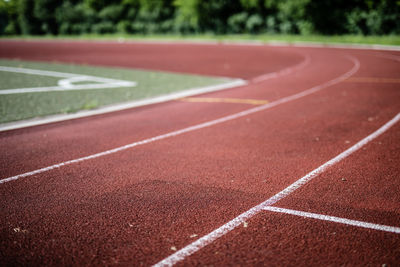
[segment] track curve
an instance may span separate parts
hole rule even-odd
[[[399,80],[399,62],[386,57],[400,56],[394,52],[343,49],[193,44],[164,44],[69,42],[24,42],[2,41],[0,45],[0,57],[69,62],[154,69],[243,78],[255,81],[246,86],[208,94],[207,97],[267,100],[272,103],[323,85],[324,89],[276,106],[227,121],[102,157],[80,162],[0,185],[2,199],[1,264],[92,265],[97,264],[152,265],[272,196],[382,126],[400,111],[400,84],[376,82],[381,78]],[[96,153],[252,109],[249,104],[170,102],[97,116],[0,133],[0,175],[4,178]],[[399,235],[359,229],[341,225],[296,218],[288,215],[263,212],[250,220],[246,226],[230,232],[181,262],[185,265],[268,264],[395,264],[400,258]],[[283,207],[400,227],[399,203],[400,169],[399,124],[393,128],[338,165],[333,167],[296,193],[277,203]],[[258,78],[269,72],[284,73],[282,77]],[[334,82],[345,73],[352,74],[351,78]]]

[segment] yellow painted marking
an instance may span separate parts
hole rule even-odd
[[[384,78],[366,77],[354,77],[346,80],[346,82],[352,82],[369,83],[400,83],[400,79],[390,78]]]
[[[178,100],[189,102],[211,103],[238,103],[242,104],[261,105],[266,104],[269,102],[265,100],[247,99],[225,98],[208,98],[192,97],[188,97],[186,98],[182,98]]]

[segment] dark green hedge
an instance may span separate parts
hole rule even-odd
[[[400,1],[394,0],[247,0],[116,0],[0,0],[0,35],[28,34],[32,35],[53,34],[113,33],[117,32],[147,34],[154,33],[247,33],[324,34],[358,34],[369,35],[400,34]]]

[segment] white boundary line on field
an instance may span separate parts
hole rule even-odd
[[[49,166],[29,172],[2,179],[0,180],[0,184],[45,172],[65,166],[111,154],[132,148],[141,145],[145,144],[180,135],[185,133],[194,131],[219,124],[239,118],[258,112],[269,109],[274,107],[303,97],[314,93],[338,83],[348,78],[358,71],[360,64],[356,58],[348,57],[354,64],[352,68],[343,74],[336,78],[298,93],[291,95],[263,105],[252,108],[214,120],[188,127],[183,129],[171,132],[136,142],[98,153],[76,159],[71,160]]]
[[[7,89],[0,90],[0,95],[15,94],[24,93],[47,92],[61,91],[80,90],[103,89],[115,88],[124,87],[134,87],[138,84],[136,82],[120,80],[87,75],[76,74],[59,72],[39,70],[35,69],[21,68],[12,67],[0,66],[0,71],[26,74],[33,75],[56,77],[61,78],[65,78],[58,81],[58,86],[42,87],[25,88]],[[80,84],[73,84],[76,82],[94,82],[96,83]]]
[[[98,109],[80,111],[76,113],[72,114],[55,115],[37,119],[33,119],[15,122],[0,124],[0,132],[34,126],[63,121],[98,115],[132,108],[164,102],[180,98],[211,92],[247,85],[247,82],[241,79],[235,79],[225,83],[198,88],[194,88],[183,91],[160,96],[152,98],[128,102],[112,105],[102,107]]]
[[[332,166],[351,155],[353,153],[357,151],[365,145],[385,132],[400,120],[400,112],[396,116],[380,128],[357,143],[351,147],[325,163],[307,174],[290,185],[280,192],[263,202],[245,212],[206,235],[179,250],[163,260],[153,265],[157,267],[164,266],[171,266],[183,260],[187,257],[193,254],[204,247],[210,244],[219,238],[225,235],[234,229],[262,211],[267,207],[272,205],[289,195],[302,186],[306,184]]]
[[[262,209],[268,211],[286,214],[298,216],[306,218],[318,219],[319,220],[328,221],[343,224],[357,227],[370,229],[400,234],[400,227],[389,226],[371,223],[355,220],[326,215],[307,212],[295,210],[276,207],[271,206],[267,206]]]

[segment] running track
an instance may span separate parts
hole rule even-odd
[[[400,111],[400,52],[347,49],[237,45],[65,42],[31,42],[1,41],[0,57],[42,61],[55,61],[161,70],[240,78],[250,81],[246,86],[198,96],[198,101],[173,101],[107,114],[0,133],[0,179],[15,178],[1,183],[1,220],[0,265],[151,265],[156,264],[209,265],[397,265],[400,261],[400,123],[395,121]],[[226,103],[222,99],[241,99],[266,100],[270,104]],[[368,136],[373,137],[355,150],[350,148]],[[339,218],[339,222],[321,220],[323,214]],[[116,153],[101,154],[94,158],[85,157],[109,150]],[[131,148],[111,150],[131,143]],[[332,165],[325,168],[327,162],[332,159]],[[379,135],[375,132],[386,124]],[[303,177],[297,186],[290,186]],[[294,209],[299,214],[288,214]],[[65,162],[64,166],[53,165]],[[207,102],[211,98],[217,102]]]

